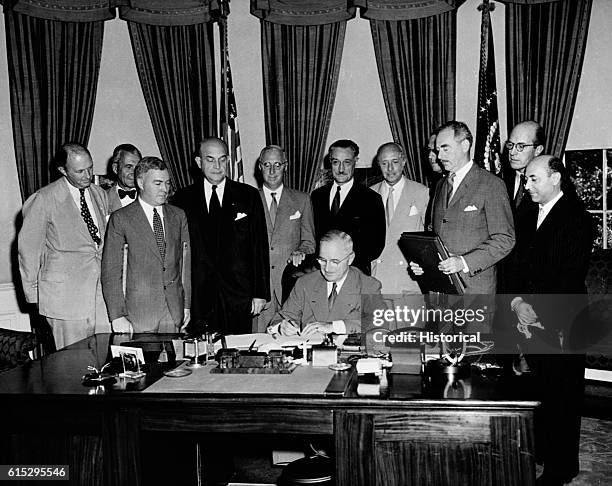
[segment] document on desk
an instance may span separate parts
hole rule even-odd
[[[302,346],[304,343],[308,347],[322,343],[325,337],[322,333],[316,333],[307,337],[305,336],[282,336],[278,335],[274,337],[270,334],[264,333],[250,333],[252,334],[230,335],[226,336],[226,343],[228,348],[247,349],[251,348],[263,352],[268,352],[273,349],[277,349]]]

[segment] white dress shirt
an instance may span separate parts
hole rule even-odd
[[[473,161],[471,159],[467,164],[462,167],[455,172],[455,176],[453,180],[453,190],[449,203],[455,193],[458,187],[465,177],[473,165]]]
[[[162,227],[165,235],[165,226],[164,221],[163,206],[153,206],[143,201],[139,196],[138,200],[145,213],[147,219],[152,231],[155,232],[153,224],[153,209],[156,208],[159,215],[162,223]]]
[[[268,210],[270,210],[270,207],[272,202],[272,198],[271,193],[274,191],[277,204],[278,205],[280,204],[280,200],[284,186],[282,183],[277,189],[273,190],[271,190],[264,185],[263,190]]]
[[[393,208],[395,212],[400,198],[405,185],[405,180],[403,176],[393,187]],[[386,204],[389,192],[390,186],[385,180],[381,186],[381,197],[383,202],[386,208]]]
[[[563,191],[560,191],[558,195],[550,201],[543,205],[539,205],[539,210],[537,222],[537,228],[539,228],[542,223],[553,207],[557,202],[563,195]]]
[[[338,187],[340,187],[340,207],[341,207],[348,193],[352,187],[354,183],[354,178],[350,178],[352,179],[340,186],[334,181],[331,188],[329,202],[329,208],[331,209],[334,197],[335,197]]]
[[[342,287],[348,275],[348,271],[341,279],[336,282],[331,282],[327,282],[327,293],[328,299],[331,294],[334,283],[336,284],[336,292],[338,296]],[[343,320],[333,320],[332,323],[333,329],[333,333],[338,334],[346,334],[346,326]]]
[[[204,182],[204,188],[206,204],[208,209],[210,209],[210,200],[213,192],[212,188],[212,184],[205,177]],[[222,207],[223,203],[223,198],[226,179],[225,177],[222,182],[217,185],[216,191],[220,206]]]

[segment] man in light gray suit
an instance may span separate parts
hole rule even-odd
[[[171,185],[167,165],[157,157],[143,157],[136,167],[135,174],[139,195],[136,202],[114,212],[109,221],[102,264],[102,289],[114,332],[176,332],[190,320],[191,270],[189,236],[186,216],[182,210],[166,203]],[[124,252],[127,244],[127,263],[124,276]]]
[[[121,144],[114,149],[111,161],[111,169],[117,178],[117,182],[107,190],[110,212],[113,212],[135,201],[137,193],[135,185],[134,172],[136,166],[142,157],[141,153],[134,145],[128,144]]]
[[[393,142],[382,144],[377,152],[376,158],[384,178],[381,182],[370,187],[381,196],[385,207],[387,226],[385,246],[381,255],[372,262],[372,276],[378,279],[382,285],[382,293],[387,294],[421,293],[419,286],[411,277],[408,271],[408,263],[399,248],[398,242],[403,232],[422,231],[429,199],[429,191],[427,187],[419,183],[410,180],[402,174],[406,163],[406,158],[401,146]]]
[[[257,319],[257,327],[256,332],[265,332],[269,323],[280,307],[282,294],[281,279],[284,270],[289,261],[296,266],[300,264],[306,255],[315,252],[316,246],[314,231],[313,213],[309,195],[300,191],[284,186],[284,176],[287,163],[285,152],[281,147],[274,145],[269,145],[262,149],[259,159],[259,167],[262,173],[263,185],[259,190],[265,212],[269,246],[270,264],[271,299]]]
[[[23,225],[18,238],[19,267],[26,300],[38,306],[39,313],[46,318],[52,330],[57,350],[94,334],[110,331],[100,285],[100,270],[108,209],[107,196],[103,189],[91,184],[93,164],[89,151],[81,145],[69,142],[61,147],[57,160],[58,168],[63,177],[44,187],[28,198],[23,207]]]
[[[470,157],[470,151],[473,139],[472,134],[466,124],[456,121],[448,121],[437,130],[436,144],[439,160],[448,175],[438,182],[433,200],[432,220],[431,229],[439,236],[452,256],[440,262],[439,269],[446,274],[459,273],[465,283],[465,294],[494,294],[496,290],[496,263],[509,254],[515,244],[515,233],[512,213],[505,185],[501,179],[474,164]],[[417,274],[422,273],[422,269],[418,265],[411,263],[412,270]]]

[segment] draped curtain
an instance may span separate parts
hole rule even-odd
[[[406,174],[411,179],[425,183],[427,162],[425,149],[430,134],[438,125],[455,117],[456,21],[456,11],[447,9],[446,13],[409,20],[370,20],[376,59],[386,110],[394,140],[404,148],[407,157]]]
[[[61,145],[69,140],[87,145],[89,139],[93,116],[101,55],[104,28],[103,19],[109,15],[108,10],[97,11],[97,20],[80,22],[70,16],[70,12],[62,12],[74,21],[61,21],[35,17],[17,12],[18,3],[14,10],[5,7],[5,17],[10,94],[15,154],[21,193],[24,200],[41,187],[49,183],[52,178],[51,161]],[[85,15],[83,10],[78,15]]]
[[[287,178],[290,186],[307,192],[311,190],[323,157],[337,86],[346,25],[346,21],[320,25],[284,25],[261,20],[261,40],[263,76],[266,143],[280,145],[285,149],[289,162]]]
[[[216,93],[213,30],[213,23],[199,23],[190,25],[163,26],[128,22],[131,41],[140,81],[156,139],[163,159],[169,166],[174,187],[181,188],[193,182],[194,155],[199,139],[217,134],[216,111]]]
[[[171,178],[175,188],[180,188],[192,183],[197,173],[194,162],[194,154],[202,137],[217,135],[217,116],[213,26],[212,22],[219,14],[219,4],[215,1],[181,0],[170,2],[159,0],[130,0],[129,5],[120,7],[120,17],[127,21],[139,78],[157,142],[163,159],[169,165]]]
[[[522,121],[532,119],[542,124],[547,134],[545,152],[561,156],[565,148],[571,124],[585,52],[592,0],[508,0],[506,10],[506,54],[507,76],[508,126],[511,127]]]

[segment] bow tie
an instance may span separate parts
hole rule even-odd
[[[129,190],[125,190],[118,188],[118,194],[120,198],[120,199],[124,199],[127,195],[130,199],[135,199],[136,195],[136,189]]]

